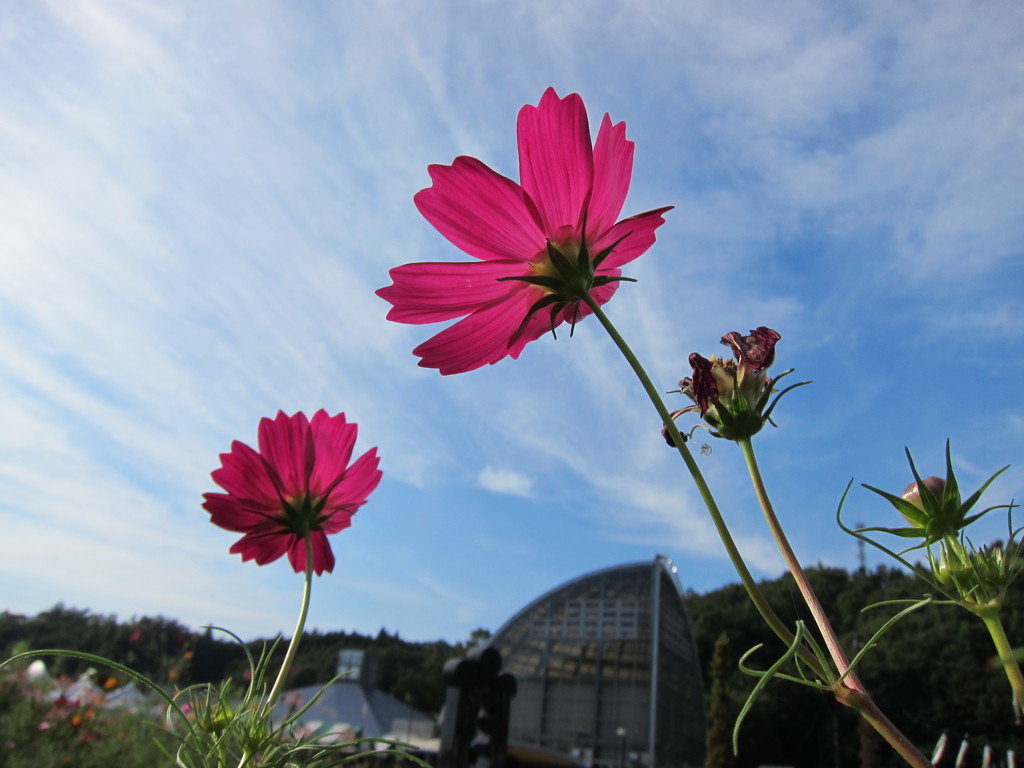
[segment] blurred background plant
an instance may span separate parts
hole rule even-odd
[[[73,766],[77,768],[150,768],[165,761],[164,751],[172,745],[173,736],[153,724],[160,712],[147,712],[116,704],[120,693],[128,689],[115,678],[106,677],[98,686],[87,673],[76,679],[66,676],[50,677],[40,662],[28,668],[3,670],[0,674],[0,763],[7,768],[37,768],[41,766]]]

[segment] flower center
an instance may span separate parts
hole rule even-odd
[[[573,328],[577,317],[576,309],[581,302],[589,302],[591,289],[616,281],[633,279],[614,275],[596,275],[601,263],[628,234],[592,257],[585,239],[579,239],[570,227],[560,227],[558,233],[562,238],[547,241],[546,250],[537,254],[537,260],[530,263],[531,274],[499,277],[497,281],[518,281],[542,288],[543,296],[531,306],[521,324],[512,338],[517,338],[532,316],[541,309],[549,308],[552,333],[557,323],[558,313],[569,306],[573,307],[571,321]]]
[[[535,283],[544,293],[548,294],[564,292],[564,289],[554,287],[555,282],[564,285],[572,279],[556,266],[552,259],[550,248],[546,248],[537,254],[530,266],[535,276],[546,278],[544,283]],[[572,263],[578,263],[580,245],[579,241],[566,240],[564,241],[552,241],[550,246]]]
[[[319,530],[320,526],[327,518],[321,514],[326,499],[313,499],[306,495],[292,499],[285,499],[280,520],[283,527],[298,536],[304,536],[307,532]]]

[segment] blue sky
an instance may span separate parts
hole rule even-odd
[[[0,544],[0,608],[29,614],[63,603],[121,617],[162,614],[196,627],[212,622],[253,638],[291,631],[302,581],[283,561],[260,568],[226,553],[236,536],[213,527],[199,505],[219,456],[234,439],[255,442],[257,422],[279,410],[343,411],[360,425],[359,451],[379,445],[385,479],[349,529],[332,539],[339,566],[314,584],[310,627],[375,633],[382,627],[410,639],[465,639],[475,627],[496,628],[536,595],[591,570],[666,554],[676,561],[683,586],[704,592],[735,580],[720,545],[639,387],[595,321],[530,344],[520,359],[450,378],[417,367],[411,349],[439,328],[393,325],[374,290],[388,283],[387,269],[409,261],[465,259],[417,214],[411,196],[429,183],[425,167],[466,153],[517,179],[515,115],[550,87],[583,95],[594,129],[607,111],[636,143],[633,185],[623,214],[674,204],[659,237],[606,308],[664,391],[675,388],[690,352],[718,353],[721,334],[768,324],[782,334],[777,363],[816,383],[788,396],[757,445],[768,485],[798,554],[809,564],[856,565],[856,545],[834,525],[834,507],[849,479],[899,491],[909,480],[902,447],[909,446],[926,474],[939,474],[947,436],[965,485],[974,487],[1005,463],[1015,465],[993,485],[989,504],[1024,497],[1024,296],[1024,8],[1013,0],[979,3],[657,2],[209,2],[15,2],[0,17]],[[782,571],[731,444],[711,440],[713,451],[699,459],[756,574],[769,579]],[[850,521],[890,522],[885,503],[858,487],[848,505]],[[996,520],[977,528],[979,544],[1003,532]]]

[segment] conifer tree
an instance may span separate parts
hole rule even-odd
[[[710,665],[710,689],[708,707],[708,719],[704,768],[731,768],[735,762],[732,750],[732,740],[733,718],[730,698],[732,671],[729,658],[729,639],[727,633],[722,631],[715,642]]]

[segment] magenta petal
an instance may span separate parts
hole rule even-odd
[[[211,473],[212,479],[226,491],[234,496],[273,503],[279,499],[277,488],[270,476],[263,458],[249,446],[238,441],[233,441],[230,453],[219,455],[223,466]]]
[[[335,566],[335,558],[329,541],[324,533],[316,533],[312,536],[313,552],[313,571],[319,576],[325,572],[332,573]]]
[[[313,572],[319,576],[326,572],[331,573],[335,565],[335,559],[330,545],[325,534],[319,531],[315,531],[310,534],[312,549]],[[304,540],[296,540],[288,550],[288,558],[294,570],[300,574],[306,571],[306,545]]]
[[[283,533],[279,527],[266,530],[259,530],[248,533],[232,546],[229,551],[233,554],[241,554],[243,561],[254,560],[258,565],[263,565],[278,559],[288,551],[295,537],[291,534]]]
[[[615,223],[620,213],[630,186],[634,152],[634,143],[625,138],[626,127],[624,121],[613,125],[607,113],[603,119],[594,150],[594,177],[593,188],[588,207],[587,234],[593,237],[599,236]]]
[[[414,201],[421,214],[445,237],[457,247],[469,254],[483,260],[501,259],[528,260],[544,249],[545,237],[540,229],[533,203],[518,184],[492,170],[474,157],[457,157],[451,166],[431,165],[428,170],[434,185],[415,194]]]
[[[516,356],[523,345],[543,334],[543,325],[538,331],[533,324],[519,339],[512,340],[532,304],[544,296],[540,289],[528,287],[513,292],[505,298],[481,309],[442,331],[413,350],[414,354],[422,358],[420,363],[422,367],[436,368],[444,375],[472,370],[487,364],[496,363],[516,349]]]
[[[230,531],[244,533],[277,517],[280,511],[280,506],[262,505],[252,501],[240,499],[229,494],[211,493],[205,493],[203,506],[211,516],[211,523]]]
[[[343,413],[330,418],[324,409],[314,414],[310,426],[315,447],[315,463],[309,478],[309,492],[313,498],[322,498],[337,481],[345,475],[357,436],[358,429],[356,425],[347,423]]]
[[[259,426],[258,437],[260,453],[276,474],[280,492],[287,499],[292,499],[306,495],[309,475],[313,467],[315,452],[307,418],[303,412],[290,417],[280,411],[274,421],[267,418],[262,419]]]
[[[560,227],[577,228],[594,180],[594,160],[586,109],[580,96],[574,93],[560,100],[553,88],[547,88],[537,107],[525,105],[518,115],[518,139],[521,181],[522,187],[534,202],[540,214],[545,237],[554,238]]]
[[[378,290],[377,295],[394,305],[387,315],[388,320],[412,324],[421,324],[444,321],[463,316],[507,294],[514,287],[507,282],[499,282],[498,278],[524,274],[529,268],[523,261],[493,260],[484,262],[432,263],[416,263],[394,268],[389,272],[394,284]]]
[[[356,505],[351,505],[351,507],[347,506],[341,507],[331,510],[329,515],[320,527],[323,533],[328,535],[337,533],[351,526],[351,522],[356,510],[355,509]],[[325,513],[329,510],[325,509]]]
[[[671,206],[643,213],[623,220],[614,225],[591,246],[591,251],[595,254],[612,245],[618,239],[626,236],[603,261],[597,272],[603,274],[618,268],[642,255],[655,241],[655,230],[664,223],[663,215],[666,211],[671,210]]]
[[[347,509],[350,517],[364,503],[370,494],[378,485],[382,477],[382,472],[378,469],[379,461],[375,447],[362,455],[347,471],[343,479],[334,486],[326,501],[325,510]],[[329,530],[325,524],[325,530]]]

